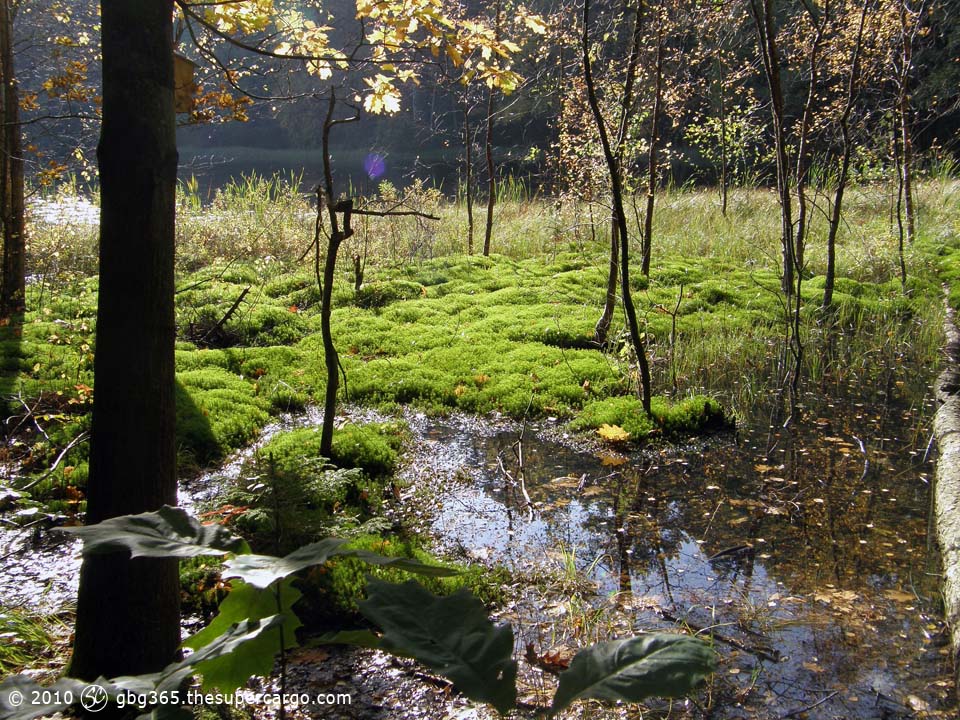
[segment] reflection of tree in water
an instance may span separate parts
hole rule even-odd
[[[881,692],[904,699],[904,682],[918,688],[937,673],[936,644],[916,645],[926,619],[911,592],[930,597],[937,578],[924,575],[927,489],[918,479],[924,469],[916,454],[918,412],[883,398],[815,401],[811,396],[792,421],[742,429],[734,442],[729,435],[706,439],[691,447],[648,449],[617,465],[606,452],[599,460],[538,439],[529,431],[524,438],[522,475],[536,516],[529,522],[527,500],[497,467],[500,460],[515,480],[519,474],[516,430],[476,443],[475,465],[485,468],[480,482],[488,495],[503,503],[498,513],[505,552],[518,563],[537,566],[561,546],[574,550],[577,567],[598,583],[597,608],[628,607],[626,621],[636,631],[687,623],[690,628],[711,628],[730,665],[743,670],[740,676],[724,676],[721,686],[732,704],[747,703],[750,717],[773,717],[827,696],[816,689],[854,688],[847,695]],[[810,716],[870,717],[866,709],[838,696]],[[765,698],[773,698],[780,710],[766,709]]]

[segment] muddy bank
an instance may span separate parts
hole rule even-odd
[[[955,677],[960,675],[960,587],[960,332],[957,328],[955,314],[949,306],[945,322],[946,346],[946,367],[937,380],[937,398],[940,404],[935,417],[934,428],[939,454],[936,471],[935,510],[938,538],[942,554],[944,607],[946,620],[951,630]]]

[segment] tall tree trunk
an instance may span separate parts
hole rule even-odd
[[[465,105],[464,112],[465,171],[465,196],[468,224],[468,255],[473,255],[474,235],[473,194],[473,171],[472,148],[472,139],[471,130],[469,122],[469,114],[470,110],[469,105]]]
[[[493,133],[495,100],[494,89],[490,88],[488,96],[487,109],[487,118],[485,142],[485,149],[488,179],[488,190],[484,241],[483,256],[490,256],[494,211],[496,199],[496,170],[493,157]],[[502,9],[501,0],[496,0],[495,7],[495,24],[494,28],[495,40],[500,41],[502,17]]]
[[[582,54],[584,78],[587,89],[588,99],[601,142],[610,179],[615,218],[617,222],[620,239],[620,278],[622,298],[631,342],[637,358],[640,374],[640,385],[642,406],[647,415],[651,415],[651,381],[644,337],[640,332],[630,287],[629,260],[629,238],[623,196],[621,169],[610,143],[604,119],[599,104],[593,79],[589,51],[589,22],[590,0],[585,0],[583,9]]]
[[[775,143],[778,199],[781,211],[781,241],[783,272],[782,291],[789,297],[794,293],[794,243],[790,185],[790,173],[786,137],[786,124],[779,52],[774,24],[773,0],[750,0],[749,5],[771,100],[772,127]]]
[[[491,247],[493,221],[496,198],[496,170],[493,158],[492,140],[493,134],[494,91],[491,87],[488,95],[487,112],[487,120],[485,142],[485,151],[488,179],[486,214],[483,252],[483,256],[489,256]]]
[[[24,220],[24,167],[19,110],[19,94],[14,65],[12,42],[12,18],[9,0],[0,0],[0,78],[3,84],[2,100],[3,106],[2,117],[3,121],[2,144],[0,151],[0,201],[0,219],[3,225],[3,263],[0,281],[0,315],[7,315],[25,310],[25,270],[26,238]]]
[[[904,218],[907,244],[912,244],[915,236],[915,211],[913,199],[913,157],[910,112],[909,80],[912,67],[913,38],[915,30],[910,27],[909,9],[905,0],[900,0],[901,44],[901,60],[897,104],[897,114],[899,119],[900,141],[900,169],[902,177]]]
[[[836,249],[836,240],[842,215],[842,206],[853,149],[849,122],[855,98],[860,69],[860,59],[864,29],[870,0],[865,0],[861,10],[856,40],[852,51],[844,109],[840,119],[840,124],[843,147],[839,174],[831,210],[827,242],[827,263],[822,304],[822,310],[826,311],[831,307],[835,281]]]
[[[639,4],[633,9],[634,21],[628,63],[625,76],[614,155],[614,163],[619,174],[622,170],[630,123],[634,108],[634,94],[641,49],[642,24],[642,8]],[[603,311],[595,326],[594,341],[601,345],[605,344],[615,309],[616,293],[620,268],[620,248],[621,238],[616,211],[611,215],[611,242],[608,269],[607,289]],[[583,28],[586,39],[587,28]],[[622,186],[622,175],[620,181]]]
[[[657,43],[654,84],[654,101],[651,119],[648,158],[648,179],[643,228],[641,273],[649,278],[652,248],[653,221],[658,178],[658,165],[659,125],[662,106],[663,86],[663,9],[657,6]]]
[[[340,361],[332,336],[331,324],[332,298],[337,256],[341,243],[354,234],[351,225],[352,203],[350,199],[339,202],[335,200],[330,149],[330,131],[335,125],[355,121],[357,116],[341,120],[334,119],[336,101],[335,92],[331,89],[329,102],[322,133],[322,145],[324,176],[323,186],[317,189],[317,214],[315,236],[315,268],[316,278],[321,287],[321,330],[327,379],[321,437],[320,454],[330,459],[332,451],[332,443],[340,376]],[[329,237],[321,278],[320,261],[320,247],[323,209],[328,211],[330,227]],[[343,225],[341,229],[337,212],[343,212]]]
[[[174,238],[177,155],[175,138],[172,0],[103,0],[101,7],[103,74],[103,110],[98,156],[101,190],[100,271],[87,523],[95,523],[119,515],[151,511],[176,502],[174,419]],[[124,552],[86,558],[81,570],[74,649],[70,675],[87,679],[154,672],[174,659],[180,640],[177,560],[137,559]]]
[[[819,59],[823,35],[829,21],[829,2],[823,6],[819,19],[808,9],[811,21],[814,25],[815,32],[810,49],[809,60],[809,77],[807,97],[798,131],[797,150],[794,181],[797,198],[797,218],[794,238],[795,258],[798,272],[803,269],[805,246],[808,232],[806,187],[808,179],[809,165],[809,156],[808,143],[818,91]]]
[[[721,167],[720,168],[720,180],[721,214],[726,217],[728,201],[728,152],[727,145],[728,137],[723,66],[723,60],[718,56],[717,60],[719,107]]]

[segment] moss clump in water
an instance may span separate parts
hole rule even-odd
[[[569,426],[575,430],[595,430],[604,425],[618,426],[630,434],[632,439],[639,439],[658,431],[668,436],[690,435],[724,427],[729,422],[719,402],[712,398],[698,395],[671,404],[659,396],[651,401],[651,417],[644,412],[640,399],[633,396],[622,396],[594,401],[585,405],[582,412]]]
[[[279,434],[268,441],[245,466],[234,488],[226,494],[225,503],[246,509],[235,518],[236,529],[246,537],[254,550],[282,554],[329,535],[348,536],[382,529],[390,525],[379,514],[386,490],[386,484],[397,463],[397,454],[407,429],[399,423],[384,423],[360,426],[347,425],[334,432],[333,459],[320,456],[320,430],[312,428],[302,428]]]

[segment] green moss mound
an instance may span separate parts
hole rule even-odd
[[[398,453],[407,430],[402,423],[375,423],[364,425],[347,424],[334,431],[330,461],[340,469],[358,468],[371,477],[381,477],[389,475],[395,470],[398,460]],[[279,434],[266,443],[261,450],[262,456],[271,458],[278,471],[284,473],[296,473],[304,461],[320,459],[321,432],[319,428],[302,428]]]
[[[409,300],[420,297],[426,293],[425,288],[418,283],[401,280],[393,280],[368,283],[362,286],[355,294],[355,303],[358,307],[366,309],[381,308],[392,303],[403,300]]]
[[[613,397],[594,401],[585,405],[582,412],[570,425],[572,429],[580,431],[597,429],[604,425],[618,426],[630,434],[632,439],[639,439],[658,431],[668,436],[677,436],[694,434],[726,427],[729,422],[719,402],[712,398],[698,395],[672,403],[661,397],[653,398],[651,402],[651,417],[646,414],[639,398],[632,396]]]

